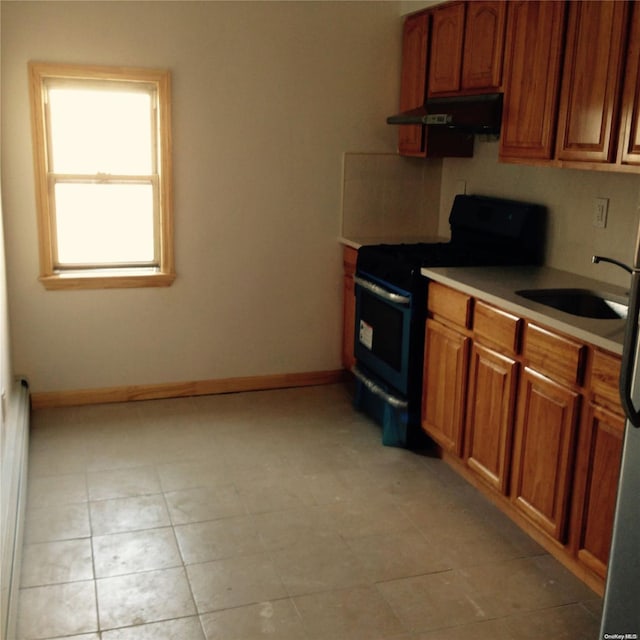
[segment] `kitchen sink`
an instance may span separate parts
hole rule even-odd
[[[627,317],[628,299],[617,295],[586,289],[558,288],[556,289],[532,289],[515,291],[516,294],[533,301],[573,315],[590,318],[603,319],[623,319]]]

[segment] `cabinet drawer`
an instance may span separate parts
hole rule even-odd
[[[474,308],[473,320],[474,336],[482,342],[488,342],[511,355],[519,352],[522,320],[516,316],[493,307],[481,301],[476,301]]]
[[[552,378],[564,381],[570,384],[582,384],[583,363],[586,347],[581,344],[560,336],[535,325],[529,324],[526,333],[524,351],[525,359],[530,367]]]
[[[618,412],[623,412],[620,405],[619,386],[619,381],[621,362],[621,358],[615,355],[596,350],[594,350],[590,386],[594,396],[602,401],[610,408]]]
[[[470,328],[471,312],[471,299],[468,295],[435,282],[429,283],[428,294],[428,309],[434,317],[439,317],[450,321],[461,327]]]

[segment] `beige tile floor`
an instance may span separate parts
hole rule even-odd
[[[25,541],[18,624],[19,640],[62,638],[81,640],[414,640],[597,639],[600,600],[437,458],[382,446],[380,427],[352,409],[348,388],[333,386],[39,411],[33,412]]]

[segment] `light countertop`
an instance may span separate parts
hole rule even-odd
[[[522,297],[514,292],[525,289],[568,288],[588,289],[605,292],[618,296],[626,296],[627,291],[623,288],[568,272],[546,267],[444,267],[442,268],[422,268],[421,273],[427,278],[452,287],[503,309],[516,315],[538,322],[558,331],[614,353],[621,354],[626,321],[622,319],[593,319],[572,315]]]
[[[394,237],[390,236],[352,236],[348,237],[340,236],[338,239],[341,244],[357,249],[367,245],[388,244],[406,244],[425,243],[448,242],[447,238],[435,236],[398,236]]]

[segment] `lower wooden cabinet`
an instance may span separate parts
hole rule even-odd
[[[424,371],[425,388],[423,394],[422,419],[422,427],[433,439],[445,449],[458,455],[462,455],[462,441],[467,373],[470,343],[469,337],[433,320],[428,320],[426,325]]]
[[[502,494],[506,494],[508,490],[510,466],[518,364],[514,359],[479,344],[474,344],[471,353],[467,415],[465,431],[465,456],[467,465],[487,483]]]
[[[544,531],[559,541],[565,541],[571,483],[571,475],[580,402],[580,395],[574,390],[557,383],[529,368],[524,368],[518,400],[519,407],[514,448],[514,464],[511,497],[515,506]]]
[[[350,370],[355,363],[354,349],[355,327],[355,308],[354,285],[354,276],[356,267],[357,255],[357,250],[350,247],[345,247],[343,253],[343,266],[344,270],[343,283],[343,326],[342,349],[342,364],[345,369]]]
[[[574,501],[573,499],[572,549],[582,564],[604,580],[606,573],[616,500],[625,426],[625,420],[619,401],[618,381],[620,373],[620,358],[596,349],[593,354],[589,385],[591,400],[587,408],[581,430],[576,463]]]
[[[578,559],[592,571],[604,579],[605,578],[611,540],[625,423],[624,418],[591,403],[585,422],[576,473],[576,494],[575,499],[577,516],[574,528],[577,537],[576,548]]]
[[[444,458],[546,548],[597,591],[603,592],[613,521],[625,423],[618,397],[620,357],[506,312],[452,288],[432,282],[429,291],[429,316],[426,322],[422,427],[440,447]]]

